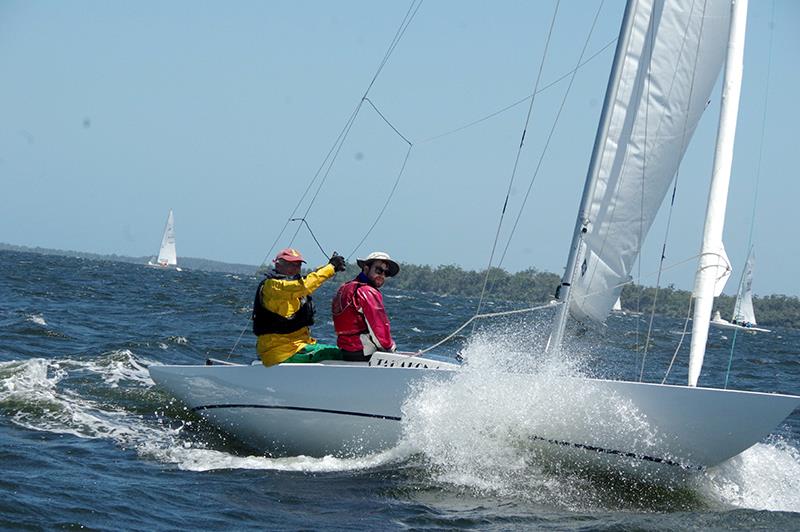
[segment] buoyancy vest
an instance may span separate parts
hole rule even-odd
[[[342,285],[333,299],[332,304],[332,313],[336,335],[343,336],[357,335],[368,332],[368,327],[364,317],[357,307],[355,296],[357,290],[367,284],[354,280]]]
[[[282,316],[267,309],[262,305],[261,298],[261,291],[264,283],[271,278],[269,276],[258,285],[255,296],[252,315],[253,325],[253,333],[258,336],[266,334],[289,334],[302,328],[311,326],[314,322],[314,307],[311,295],[306,296],[304,301],[296,313],[288,317]]]

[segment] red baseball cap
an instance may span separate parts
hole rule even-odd
[[[273,261],[276,262],[281,259],[288,262],[300,262],[304,263],[306,262],[303,258],[300,252],[295,249],[291,248],[285,248],[278,253]]]

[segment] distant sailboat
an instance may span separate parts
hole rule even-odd
[[[148,261],[148,266],[164,268],[169,268],[181,271],[177,264],[173,210],[170,210],[168,216],[162,239],[158,256],[156,262]]]
[[[754,259],[754,253],[751,247],[745,266],[739,286],[738,293],[731,322],[721,318],[720,312],[716,310],[711,322],[712,325],[723,328],[740,329],[756,332],[771,332],[770,330],[757,327],[752,298],[752,282]]]
[[[613,313],[623,313],[623,311],[620,298],[618,297],[611,309]]]

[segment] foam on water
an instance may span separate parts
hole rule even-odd
[[[158,445],[157,442],[145,442],[139,449],[142,454],[164,462],[176,464],[180,469],[195,471],[205,471],[227,469],[247,469],[315,473],[343,472],[370,469],[383,466],[389,463],[401,461],[408,457],[401,450],[395,449],[362,457],[348,458],[340,458],[331,456],[317,457],[300,456],[273,458],[262,456],[240,456],[222,451],[196,447],[188,444],[166,447]]]
[[[62,383],[82,373],[101,371],[106,380],[113,381],[119,365],[104,358],[100,361],[81,362],[72,360],[55,360],[35,359],[0,363],[0,406],[16,424],[30,429],[68,434],[83,438],[110,438],[126,446],[140,439],[155,436],[153,429],[142,423],[140,417],[125,410],[81,396]]]
[[[800,452],[796,447],[781,439],[775,438],[768,443],[760,443],[722,464],[705,472],[696,479],[697,489],[711,499],[725,505],[760,510],[800,512]]]
[[[426,383],[418,388],[403,407],[404,437],[400,445],[383,453],[351,458],[297,456],[280,458],[251,455],[233,448],[198,426],[197,416],[174,414],[179,405],[154,390],[147,368],[150,362],[125,349],[108,352],[88,360],[35,358],[0,363],[0,411],[14,423],[30,429],[110,441],[123,448],[135,450],[141,457],[193,471],[248,469],[318,473],[360,471],[422,461],[426,477],[433,484],[475,493],[578,510],[636,508],[672,510],[702,506],[800,512],[800,452],[792,443],[777,439],[755,446],[722,465],[655,491],[585,470],[552,460],[547,447],[531,440],[542,424],[574,423],[576,414],[566,406],[582,399],[583,390],[563,386],[564,377],[585,375],[585,356],[530,356],[542,338],[523,338],[511,331],[475,335],[462,354],[467,362],[461,373],[447,383]],[[628,419],[632,436],[648,439],[646,424],[628,404],[602,403],[586,409],[590,419],[595,409],[617,408],[616,416]],[[142,412],[141,396],[152,402],[153,413]],[[126,400],[136,396],[140,406],[131,410]],[[94,380],[98,384],[87,387],[85,382]]]
[[[43,326],[47,326],[47,324],[44,318],[41,314],[35,314],[27,316],[27,320],[38,325]]]
[[[94,359],[82,361],[71,359],[54,360],[36,359],[0,363],[0,407],[15,424],[29,429],[70,435],[90,439],[107,439],[124,448],[133,449],[142,457],[172,464],[181,469],[199,471],[238,468],[321,473],[370,469],[407,458],[408,450],[401,447],[364,457],[343,458],[327,457],[317,458],[302,456],[279,458],[260,456],[245,456],[212,448],[194,429],[194,420],[174,421],[174,417],[155,412],[150,416],[133,413],[109,400],[99,401],[76,393],[69,385],[69,380],[97,378],[100,389],[117,390],[121,394],[149,390],[153,385],[146,367],[149,361],[139,359],[128,349],[106,353]],[[163,408],[179,408],[174,401],[169,401]]]
[[[556,404],[561,391],[552,386],[552,378],[579,375],[581,363],[578,359],[548,357],[532,358],[526,346],[532,345],[512,332],[506,331],[502,334],[480,334],[475,336],[462,354],[467,362],[461,373],[447,383],[424,383],[403,407],[404,439],[424,456],[432,475],[440,482],[494,495],[533,497],[538,493],[553,493],[552,489],[545,488],[559,482],[558,478],[545,473],[546,464],[538,459],[540,451],[530,437],[536,434],[538,423],[558,421],[559,412]],[[568,390],[572,394],[580,390]]]
[[[586,375],[586,356],[531,356],[538,350],[525,347],[539,343],[541,338],[528,339],[507,332],[477,335],[463,353],[468,364],[452,381],[423,384],[403,407],[404,441],[422,455],[433,481],[483,495],[506,497],[578,510],[619,509],[674,510],[710,506],[793,511],[800,511],[800,451],[782,440],[758,445],[720,466],[694,475],[665,465],[651,472],[652,465],[633,459],[624,461],[623,467],[610,474],[599,471],[590,460],[603,456],[588,450],[584,461],[579,454],[571,463],[553,455],[553,446],[536,441],[543,426],[559,426],[567,430],[573,422],[595,431],[620,430],[646,448],[657,441],[644,419],[631,404],[612,398],[599,402],[585,390],[567,385],[569,378]],[[602,419],[627,420],[626,427],[604,426]],[[611,416],[603,410],[615,409]]]

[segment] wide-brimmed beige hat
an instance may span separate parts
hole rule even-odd
[[[357,259],[357,263],[359,267],[369,266],[373,261],[378,260],[386,262],[388,265],[388,269],[387,276],[391,277],[396,275],[400,270],[399,264],[393,260],[391,258],[388,253],[376,251],[371,253],[364,259]]]

